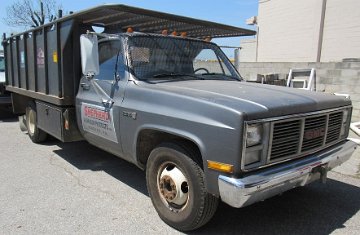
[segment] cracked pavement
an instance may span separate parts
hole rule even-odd
[[[166,225],[158,216],[147,194],[144,172],[127,162],[96,148],[85,142],[65,143],[53,139],[43,144],[33,144],[25,133],[21,133],[16,118],[0,118],[1,133],[0,138],[0,230],[2,234],[136,234],[140,233],[155,234],[175,234],[179,232]],[[294,189],[281,195],[242,209],[235,209],[221,203],[215,217],[203,228],[192,233],[195,234],[232,234],[236,233],[251,234],[354,234],[360,234],[360,178],[341,172],[330,172],[327,184],[314,183],[306,187]]]

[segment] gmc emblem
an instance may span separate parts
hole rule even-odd
[[[309,140],[317,138],[325,135],[325,128],[318,128],[316,129],[306,130],[304,133],[304,138],[305,140]]]

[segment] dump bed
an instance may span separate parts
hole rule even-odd
[[[151,33],[160,33],[164,28],[171,32],[186,32],[189,37],[199,38],[212,37],[210,38],[255,35],[254,31],[216,23],[180,16],[137,8],[121,5],[103,5],[61,18],[53,22],[31,30],[5,38],[3,42],[6,64],[6,72],[7,90],[22,95],[57,105],[64,106],[74,105],[76,95],[81,74],[79,37],[88,30],[92,30],[92,26],[103,26],[106,33],[118,33],[125,32],[128,27],[132,27],[135,31]]]

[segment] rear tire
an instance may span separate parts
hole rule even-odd
[[[37,115],[35,103],[30,102],[26,109],[26,125],[29,137],[35,143],[39,143],[44,142],[47,138],[47,133],[38,128],[37,121]]]
[[[22,132],[27,132],[26,120],[26,116],[24,115],[20,116],[18,118],[20,129]]]
[[[169,225],[181,231],[188,231],[196,229],[206,224],[213,216],[217,208],[219,199],[208,193],[206,189],[204,172],[196,161],[199,159],[193,151],[176,144],[163,144],[154,149],[151,153],[147,162],[146,174],[147,188],[153,204],[157,212],[163,221]]]

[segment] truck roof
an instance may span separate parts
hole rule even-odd
[[[187,37],[200,38],[212,37],[210,38],[228,37],[247,36],[256,35],[255,31],[223,24],[202,20],[167,13],[150,10],[119,4],[106,4],[91,8],[68,15],[57,20],[40,27],[45,27],[54,23],[70,20],[75,20],[81,23],[96,26],[101,26],[105,28],[105,32],[126,32],[127,28],[131,27],[135,31],[149,33],[160,33],[165,29],[169,31],[169,33],[175,31],[179,33],[186,32]],[[37,29],[29,30],[30,32]]]
[[[184,40],[196,41],[200,41],[200,42],[212,44],[217,45],[217,44],[211,41],[205,41],[199,38],[187,37],[183,37],[180,35],[175,36],[171,35],[165,35],[153,33],[135,32],[137,31],[129,33],[128,32],[112,34],[102,33],[96,34],[99,36],[105,38],[103,39],[99,39],[99,41],[102,40],[108,40],[108,39],[112,40],[117,39],[120,37],[144,37],[148,36],[160,38],[172,38]]]

